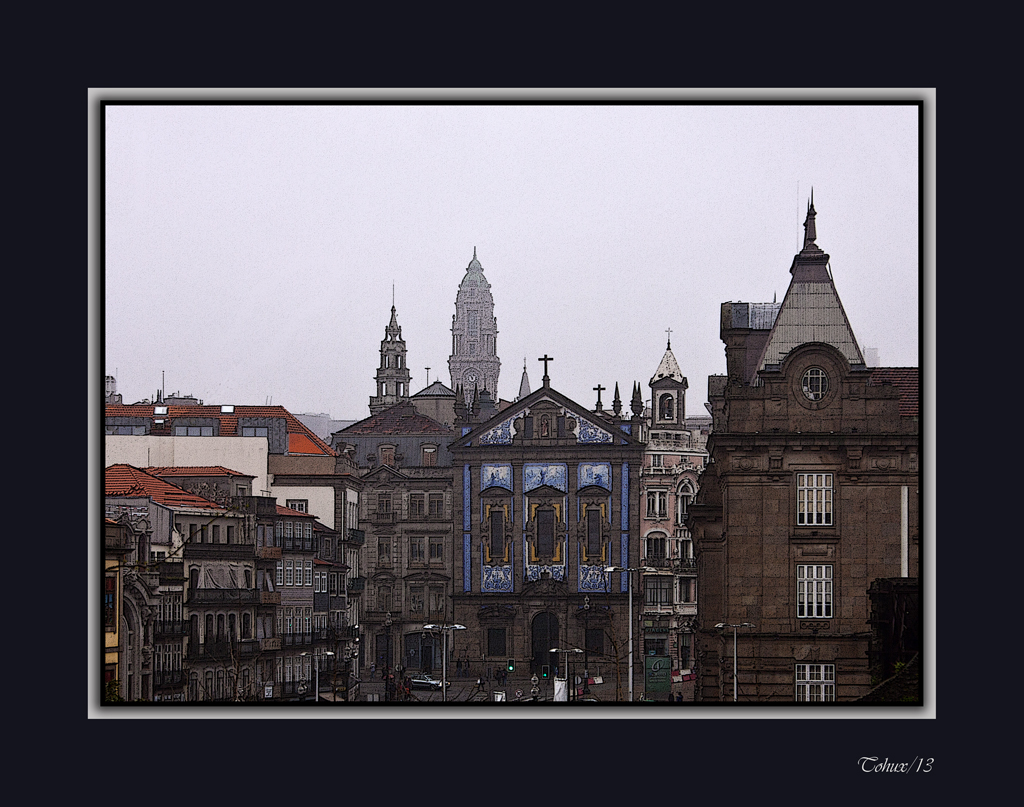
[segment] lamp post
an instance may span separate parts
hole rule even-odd
[[[604,573],[623,572],[627,573],[627,580],[629,611],[628,643],[629,647],[628,656],[628,691],[629,701],[633,702],[634,679],[633,674],[633,657],[634,653],[633,642],[633,614],[632,579],[632,572],[649,572],[655,570],[649,567],[623,567],[609,566],[604,569]]]
[[[391,633],[392,617],[390,611],[387,611],[385,617],[384,625],[386,629],[386,652],[384,676],[385,686],[385,701],[391,701],[391,695]]]
[[[351,701],[351,668],[358,656],[358,647],[346,647],[344,654],[345,666],[345,701]]]
[[[568,654],[571,653],[578,654],[586,652],[578,648],[568,648],[566,649],[555,647],[549,649],[549,652],[554,653],[560,653],[564,654],[564,677],[566,681],[567,689],[569,682],[569,673]]]
[[[335,655],[333,651],[326,651],[322,654],[313,654],[306,652],[301,653],[300,656],[307,656],[314,655],[315,679],[315,701],[319,701],[319,656],[333,656]]]
[[[723,629],[729,627],[733,628],[734,638],[734,697],[733,699],[735,703],[738,698],[738,691],[737,687],[738,683],[737,672],[737,628],[742,627],[756,627],[751,623],[745,622],[736,624],[724,623],[719,623],[714,626],[718,629]]]
[[[584,670],[583,695],[590,694],[589,685],[589,674],[588,633],[589,623],[588,619],[590,606],[589,601],[589,596],[585,596],[584,601],[584,620],[585,624],[584,645]]]
[[[460,624],[440,625],[431,623],[423,626],[423,630],[436,631],[440,631],[442,635],[442,679],[441,683],[442,695],[442,702],[446,702],[447,686],[447,657],[448,653],[447,642],[448,633],[454,630],[465,630],[466,626]]]

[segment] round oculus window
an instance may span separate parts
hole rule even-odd
[[[802,379],[802,390],[805,397],[811,401],[821,401],[829,390],[829,380],[827,375],[821,368],[813,367],[805,372]]]

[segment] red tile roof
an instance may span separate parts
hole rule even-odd
[[[239,436],[237,426],[238,418],[280,417],[285,420],[290,445],[293,435],[302,436],[298,443],[302,448],[296,453],[337,456],[333,449],[283,407],[279,406],[257,406],[235,405],[233,413],[222,413],[220,405],[166,405],[167,415],[154,416],[154,409],[158,404],[105,404],[105,417],[148,418],[152,422],[160,418],[168,425],[176,418],[216,418],[220,421],[219,436]]]
[[[899,395],[899,413],[901,417],[919,417],[920,401],[920,372],[918,368],[909,367],[907,368],[875,368],[871,369],[870,382],[873,385],[890,384],[898,389]]]
[[[375,435],[424,434],[455,435],[454,431],[429,417],[420,414],[411,402],[402,402],[341,430],[340,434],[370,434]]]
[[[297,516],[309,518],[316,518],[313,515],[279,505],[276,505],[277,514],[283,516]]]
[[[186,491],[181,488],[131,465],[117,464],[106,468],[104,474],[105,496],[149,498],[168,507],[186,507],[225,511],[224,507],[204,498]]]
[[[220,466],[160,466],[156,467],[148,467],[142,470],[155,476],[236,476],[254,479],[255,477]]]

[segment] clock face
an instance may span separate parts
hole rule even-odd
[[[468,383],[472,383],[476,382],[477,378],[476,372],[471,370],[467,372],[465,377]]]

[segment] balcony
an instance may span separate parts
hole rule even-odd
[[[238,544],[210,543],[196,543],[189,541],[185,546],[184,553],[186,558],[214,558],[228,560],[245,560],[254,558],[256,547],[251,543]]]
[[[372,519],[374,524],[381,525],[395,524],[397,520],[395,512],[378,512],[373,514]]]
[[[681,558],[673,561],[673,571],[679,574],[683,574],[692,575],[696,574],[697,568],[696,563],[696,559],[692,558]]]
[[[260,591],[260,605],[281,605],[281,592]]]
[[[188,604],[192,606],[213,605],[253,605],[260,602],[260,594],[266,592],[259,592],[254,589],[192,589],[189,593]]]
[[[366,577],[353,577],[348,579],[347,590],[349,594],[361,594],[365,589]]]
[[[155,637],[171,637],[188,635],[190,630],[190,625],[188,621],[182,620],[172,620],[170,621],[158,621],[154,622],[153,627]]]
[[[346,540],[347,542],[357,546],[363,546],[365,543],[365,531],[353,528],[349,528]]]
[[[153,683],[154,687],[173,687],[183,685],[185,680],[182,670],[174,670],[170,671],[153,671]]]
[[[277,651],[282,649],[282,639],[279,637],[267,637],[259,640],[259,649],[262,651]]]
[[[668,569],[672,567],[673,560],[663,557],[649,557],[643,559],[642,564],[644,566],[657,569]]]
[[[307,645],[311,644],[313,640],[313,633],[286,633],[281,638],[285,647]]]
[[[282,558],[282,551],[281,547],[272,547],[266,546],[256,548],[256,557],[265,560],[277,560]]]

